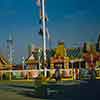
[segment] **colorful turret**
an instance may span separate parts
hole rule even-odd
[[[59,56],[63,57],[67,55],[66,52],[65,45],[64,47],[64,42],[62,41],[61,40],[58,44],[57,49],[56,47],[56,52],[55,56]]]

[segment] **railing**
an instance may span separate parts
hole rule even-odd
[[[44,69],[39,70],[33,69],[35,70],[0,70],[0,79],[3,80],[31,80],[40,76],[43,77],[45,76],[45,72],[47,76],[46,78],[54,78],[56,71],[56,69],[48,69],[44,70]],[[68,79],[74,79],[75,77],[75,70],[69,69],[61,69],[59,70],[61,78]]]
[[[44,79],[55,79],[55,77],[56,69],[48,69],[44,70],[44,69],[39,70],[35,69],[33,70],[0,70],[0,80],[30,80],[40,77],[38,76],[44,77],[46,78]],[[72,68],[68,69],[59,69],[59,71],[61,79],[68,80],[78,80],[80,75],[79,74],[79,69],[75,69]],[[96,79],[100,79],[100,68],[99,68],[97,69],[96,70]],[[47,77],[45,77],[45,74],[46,74]]]

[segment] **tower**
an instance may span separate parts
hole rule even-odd
[[[32,45],[30,43],[28,46],[28,56],[29,58],[32,54]]]
[[[14,58],[13,60],[14,54],[14,48],[13,44],[14,46],[12,35],[10,33],[9,38],[7,41],[7,46],[8,58],[10,64],[13,64],[14,62]]]
[[[67,55],[66,52],[65,46],[64,45],[64,41],[60,41],[58,44],[57,48],[56,49],[56,56],[60,56],[63,57]]]
[[[100,32],[99,34],[96,45],[96,51],[100,52]]]

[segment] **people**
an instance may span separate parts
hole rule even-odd
[[[92,70],[89,70],[89,80],[95,80],[96,78],[96,71],[94,69],[90,69]]]
[[[60,69],[58,68],[56,68],[55,73],[55,78],[56,82],[61,80]]]

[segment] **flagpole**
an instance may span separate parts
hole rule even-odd
[[[43,60],[45,64],[46,61],[46,33],[45,29],[46,31],[45,24],[45,13],[44,0],[42,0],[41,4],[42,2],[42,21],[43,33],[43,55],[44,59]],[[44,66],[44,70],[46,67],[47,66]],[[46,71],[45,73],[45,78],[46,76]],[[43,63],[43,65],[44,65],[44,64]]]

